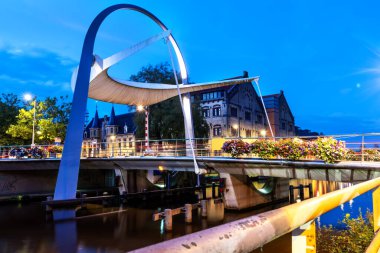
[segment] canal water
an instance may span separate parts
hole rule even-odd
[[[163,221],[152,221],[152,214],[163,209],[136,208],[120,205],[115,205],[111,207],[103,207],[102,205],[88,204],[87,209],[77,211],[78,219],[53,223],[51,214],[47,214],[41,203],[34,202],[28,203],[13,203],[0,205],[0,252],[34,252],[38,253],[53,252],[95,252],[123,252],[139,248],[225,223],[277,208],[282,205],[269,206],[256,210],[241,212],[226,212],[222,203],[215,203],[211,200],[208,204],[208,219],[203,219],[198,211],[193,211],[193,222],[190,226],[184,222],[184,215],[180,214],[173,217],[173,232],[165,232]],[[316,221],[319,226],[332,224],[337,227],[341,226],[337,221],[343,219],[345,214],[349,213],[354,217],[358,215],[360,208],[364,214],[368,207],[372,212],[372,198],[369,192],[331,211]],[[266,245],[261,249],[256,250],[253,252],[282,253],[291,252],[291,234],[288,234]],[[328,186],[322,186],[328,190],[343,187],[342,185]],[[112,212],[107,215],[99,215],[107,212]]]

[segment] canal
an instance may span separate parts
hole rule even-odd
[[[226,212],[222,203],[215,203],[212,199],[208,204],[208,218],[202,218],[199,210],[193,210],[193,221],[190,225],[185,223],[183,214],[173,216],[173,230],[165,233],[163,221],[152,221],[152,214],[162,210],[168,206],[157,208],[139,208],[121,204],[115,204],[105,207],[100,204],[87,204],[87,208],[77,211],[77,219],[53,223],[51,212],[46,214],[45,207],[40,202],[0,204],[0,252],[34,252],[38,253],[51,252],[123,252],[139,248],[222,224],[259,213],[277,208],[284,204],[271,205],[255,210],[240,212]],[[358,215],[360,208],[364,213],[368,209],[372,210],[371,192],[369,192],[331,211],[317,220],[317,225],[321,226],[331,224],[339,228],[338,220],[342,219],[347,212],[354,217]],[[285,252],[291,252],[291,234],[287,234],[253,252]],[[336,190],[330,184],[327,190]],[[334,185],[339,188],[344,186]]]

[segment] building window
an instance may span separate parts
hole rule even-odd
[[[231,107],[230,111],[231,109],[231,116],[233,117],[237,117],[237,108],[233,107]]]
[[[285,122],[282,122],[281,125],[281,129],[286,130],[286,126]]]
[[[251,113],[246,111],[245,114],[245,120],[250,121],[251,121]]]
[[[246,137],[251,137],[252,135],[251,130],[246,130]]]
[[[293,130],[293,126],[290,122],[289,124],[289,131],[292,132]]]
[[[125,148],[127,145],[127,139],[125,138],[123,139],[124,145]]]
[[[129,138],[129,148],[132,148],[133,146],[132,138]]]
[[[213,109],[213,116],[221,116],[221,109],[220,105],[216,105],[218,106],[214,106]]]
[[[213,136],[221,136],[222,134],[222,129],[220,125],[215,125],[213,129]]]
[[[209,114],[209,108],[208,107],[204,107],[203,109],[202,107],[202,113],[203,117],[207,118],[207,117],[211,116]]]
[[[262,115],[258,114],[256,116],[256,123],[261,124],[263,123],[263,119]]]
[[[219,99],[223,97],[224,97],[224,92],[222,91],[214,91],[216,92],[203,93],[202,96],[202,100],[208,100]]]

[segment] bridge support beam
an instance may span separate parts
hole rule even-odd
[[[243,175],[234,175],[226,173],[220,173],[220,177],[226,179],[226,183],[224,196],[225,206],[226,209],[232,209],[239,210],[248,208],[256,206],[262,204],[271,202],[278,199],[287,198],[289,195],[288,187],[289,188],[289,179],[276,179],[274,187],[273,192],[266,194],[261,193],[248,184],[247,176]]]
[[[316,228],[315,221],[313,220],[309,222],[292,231],[292,253],[315,253],[316,251]]]

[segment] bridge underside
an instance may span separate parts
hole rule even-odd
[[[226,174],[254,176],[262,176],[295,179],[304,179],[343,182],[358,182],[380,177],[380,163],[370,162],[365,163],[357,162],[345,162],[334,164],[326,164],[322,162],[308,161],[290,161],[276,160],[244,159],[203,157],[197,159],[200,168]],[[192,172],[194,171],[193,159],[189,157],[128,157],[126,158],[96,159],[82,159],[80,165],[80,169],[114,169],[116,168],[126,170],[156,170],[160,168],[166,170]],[[60,160],[4,160],[0,162],[0,171],[45,170],[58,170]]]

